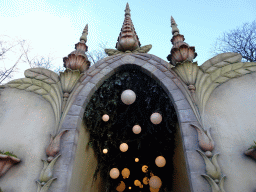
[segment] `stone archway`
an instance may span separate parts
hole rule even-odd
[[[62,125],[62,129],[69,129],[70,131],[63,138],[61,151],[62,157],[56,165],[55,170],[56,175],[58,178],[58,182],[54,183],[50,189],[50,191],[66,191],[70,190],[70,185],[75,186],[72,179],[73,175],[78,173],[72,173],[74,169],[77,165],[74,165],[78,143],[81,131],[83,114],[87,104],[95,91],[100,87],[104,80],[108,78],[119,70],[120,66],[130,64],[139,66],[143,72],[157,81],[169,96],[173,104],[178,115],[179,127],[180,132],[178,142],[180,143],[178,151],[182,151],[177,159],[184,158],[184,164],[179,165],[182,167],[186,166],[186,169],[181,170],[181,173],[185,171],[188,177],[190,189],[186,191],[198,191],[209,188],[204,182],[200,175],[203,171],[203,161],[194,149],[198,147],[196,132],[188,125],[191,123],[197,124],[198,123],[195,115],[192,109],[182,91],[184,88],[181,81],[170,68],[168,63],[153,55],[147,54],[126,54],[124,55],[116,55],[102,60],[92,66],[82,78],[81,83],[76,89],[74,94],[73,101]],[[177,183],[183,184],[182,178],[178,178]],[[72,189],[72,191],[79,191],[79,189]]]

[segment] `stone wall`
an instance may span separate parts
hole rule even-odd
[[[256,73],[252,73],[238,78],[233,79],[221,85],[215,89],[209,99],[205,109],[204,122],[205,128],[211,127],[212,136],[215,142],[215,146],[214,153],[220,153],[218,160],[223,174],[227,176],[224,187],[227,192],[232,191],[242,191],[251,192],[256,190],[256,161],[255,161],[244,155],[244,151],[250,147],[256,139],[256,83],[255,85],[256,77]]]
[[[39,178],[43,165],[42,159],[46,159],[45,150],[49,143],[55,121],[53,112],[50,104],[40,96],[36,94],[12,88],[6,88],[1,90],[0,101],[0,151],[6,151],[13,152],[17,157],[21,159],[21,162],[13,167],[4,175],[0,179],[0,187],[5,192],[14,192],[18,191],[20,192],[35,191],[38,189],[35,181]]]

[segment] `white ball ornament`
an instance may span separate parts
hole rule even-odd
[[[123,152],[126,152],[128,149],[128,145],[126,143],[122,143],[120,146],[120,150]]]
[[[128,89],[124,91],[123,91],[121,95],[121,99],[124,104],[129,105],[133,103],[134,103],[134,102],[136,99],[136,95],[132,90]]]
[[[119,177],[120,173],[118,169],[116,168],[112,168],[110,171],[110,177],[113,179],[117,179]]]
[[[152,176],[149,181],[150,188],[151,186],[153,189],[157,189],[161,187],[162,183],[161,179],[157,176]]]
[[[105,114],[102,116],[102,120],[106,122],[109,120],[109,116],[106,114]]]
[[[108,149],[103,149],[103,153],[105,154],[108,153]]]
[[[159,167],[164,167],[166,163],[166,161],[164,157],[162,156],[158,156],[155,160],[155,164]]]
[[[138,125],[133,126],[133,129],[132,129],[135,134],[139,134],[141,131],[141,127]]]
[[[154,124],[160,124],[162,120],[162,117],[160,113],[153,113],[150,118],[151,122]]]

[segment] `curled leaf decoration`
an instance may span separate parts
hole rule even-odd
[[[47,183],[42,186],[42,184],[40,182],[36,181],[38,186],[37,192],[47,192],[52,182],[56,179],[58,178],[53,178],[51,179],[47,182]]]
[[[212,161],[210,161],[210,160],[204,153],[199,150],[196,150],[203,158],[205,162],[206,166],[206,170],[207,176],[208,174],[211,178],[216,179],[220,179],[221,173],[220,168],[217,162],[217,156],[220,154],[216,154],[212,157]]]
[[[211,186],[212,190],[212,192],[221,192],[219,187],[212,178],[207,175],[202,175],[208,182]]]
[[[42,160],[44,164],[43,170],[41,172],[39,180],[41,182],[46,182],[50,179],[52,178],[53,174],[53,167],[57,160],[60,156],[60,154],[57,156],[49,163],[45,160]]]
[[[206,131],[205,131],[199,126],[193,124],[189,124],[194,128],[195,128],[198,134],[199,147],[204,151],[212,151],[214,148],[214,142],[211,136],[210,132],[210,128]]]
[[[69,130],[65,130],[61,132],[54,138],[51,134],[51,138],[50,143],[47,149],[46,148],[46,153],[48,157],[48,161],[51,161],[53,159],[55,155],[59,153],[60,149],[60,140],[63,134],[67,132]]]

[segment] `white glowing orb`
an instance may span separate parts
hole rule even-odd
[[[153,113],[150,118],[151,122],[154,124],[160,124],[162,120],[162,117],[160,113]]]
[[[122,143],[120,146],[120,150],[123,152],[126,152],[128,149],[128,145],[126,143]]]
[[[120,173],[118,169],[116,168],[112,168],[110,171],[110,177],[113,179],[117,179],[119,177]]]
[[[130,105],[130,104],[134,103],[134,102],[136,99],[136,95],[132,90],[128,89],[128,90],[123,91],[121,95],[121,98],[122,102],[126,104],[126,105]]]
[[[139,162],[139,158],[135,158],[135,162]]]
[[[103,153],[105,154],[108,153],[108,149],[103,149]]]
[[[109,116],[106,114],[105,114],[102,116],[102,120],[106,122],[109,120]]]
[[[141,127],[138,125],[134,125],[132,130],[134,130],[132,131],[136,134],[139,134],[141,131]]]
[[[158,156],[155,160],[155,164],[159,167],[164,167],[166,163],[166,161],[164,157],[162,156]]]
[[[149,181],[150,188],[151,187],[154,189],[159,189],[161,187],[162,183],[161,179],[157,176],[152,176]]]

